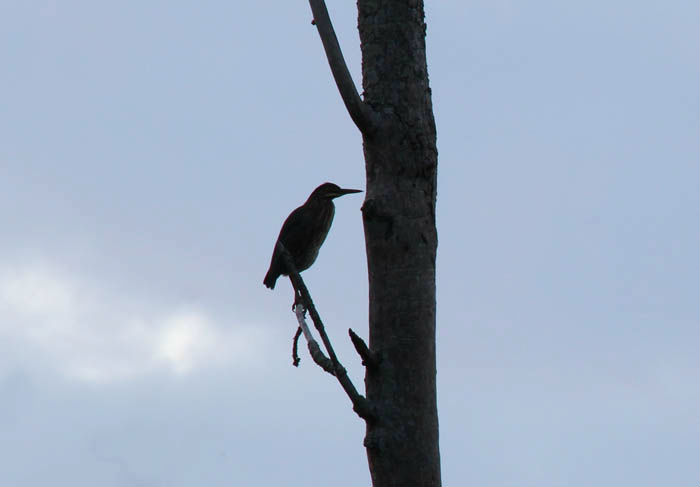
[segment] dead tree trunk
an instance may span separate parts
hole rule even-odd
[[[364,100],[359,96],[345,64],[323,0],[309,0],[334,78],[350,115],[362,133],[366,168],[366,199],[362,207],[369,275],[369,351],[364,351],[366,370],[366,399],[372,413],[365,416],[367,431],[365,442],[373,486],[437,486],[441,484],[438,438],[438,420],[436,398],[435,303],[435,265],[437,242],[435,215],[437,160],[436,134],[426,62],[423,0],[358,0],[358,23],[361,42]]]
[[[374,424],[368,424],[366,446],[374,485],[440,485],[436,391],[435,314],[435,265],[437,242],[435,215],[437,156],[436,135],[426,64],[424,20],[422,2],[401,1],[383,2],[359,0],[359,28],[362,45],[364,101],[382,118],[376,134],[364,137],[367,185],[363,214],[369,274],[369,348],[381,359],[381,366],[366,371],[366,398],[375,406],[379,420]]]

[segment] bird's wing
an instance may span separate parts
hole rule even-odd
[[[314,230],[313,225],[313,219],[304,217],[304,206],[297,208],[288,216],[283,225],[279,235],[278,239],[282,239],[283,244],[296,260],[299,256],[294,254],[298,254],[300,250],[304,248],[306,239],[308,238],[308,234]]]

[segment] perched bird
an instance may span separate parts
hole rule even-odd
[[[331,226],[335,210],[333,199],[347,194],[361,192],[361,190],[339,188],[336,184],[326,182],[314,190],[304,204],[296,209],[288,216],[283,225],[277,240],[281,242],[292,256],[296,269],[300,272],[309,268],[314,262]],[[289,275],[276,243],[270,265],[263,282],[269,289],[274,289],[276,282],[280,275]]]

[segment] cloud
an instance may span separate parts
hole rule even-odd
[[[139,301],[134,297],[108,292],[94,280],[42,262],[33,262],[20,265],[0,265],[0,347],[6,348],[0,368],[30,366],[57,372],[70,379],[97,384],[126,379],[141,375],[163,372],[177,376],[189,374],[203,368],[222,367],[232,364],[254,366],[257,359],[256,351],[260,351],[268,337],[264,329],[237,323],[224,323],[199,306],[183,303],[156,305]]]

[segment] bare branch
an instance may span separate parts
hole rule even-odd
[[[351,328],[348,331],[351,340],[356,350],[362,359],[362,364],[370,368],[376,368],[379,362],[375,354],[371,352],[366,344],[363,339],[356,334]]]
[[[311,333],[305,319],[306,310],[302,304],[297,304],[295,307],[295,313],[299,324],[299,328],[303,333],[307,341],[309,352],[314,362],[324,370],[332,375],[335,375],[333,364],[323,353],[315,339]]]
[[[292,353],[293,361],[293,366],[298,367],[300,360],[298,353],[298,340],[300,336],[302,333],[302,328],[298,327],[293,339]]]
[[[331,71],[345,106],[354,123],[363,134],[370,135],[375,127],[374,112],[361,98],[351,76],[340,47],[331,21],[324,0],[308,0],[314,17],[313,24],[317,27]]]
[[[309,350],[315,362],[325,370],[328,371],[324,365],[313,355],[317,355],[316,349],[321,352],[305,322],[304,315],[304,308],[307,309],[321,338],[330,359],[332,373],[337,379],[343,389],[353,404],[353,409],[359,416],[367,421],[374,420],[374,415],[367,399],[358,392],[348,375],[346,370],[338,360],[324,326],[307,289],[301,277],[298,272],[291,256],[282,243],[278,240],[277,245],[284,260],[285,266],[295,291],[295,312],[300,326],[309,344]]]

